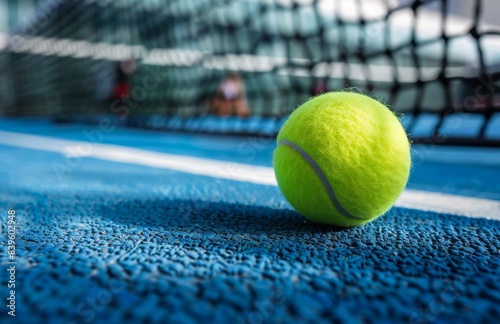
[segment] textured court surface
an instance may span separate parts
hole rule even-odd
[[[17,210],[17,314],[15,322],[2,309],[0,321],[8,323],[116,323],[144,321],[178,323],[204,322],[231,323],[295,322],[328,323],[337,320],[348,322],[402,322],[406,323],[493,322],[500,317],[500,221],[394,208],[385,216],[363,227],[341,230],[313,225],[292,210],[275,187],[200,176],[142,166],[82,158],[60,179],[54,172],[53,163],[67,163],[66,157],[55,153],[0,145],[0,209],[3,216],[8,208]],[[120,145],[129,145],[155,151],[194,155],[266,166],[274,144],[268,142],[250,145],[254,150],[252,154],[244,148],[249,139],[199,138],[193,135],[173,135],[117,129],[102,141]],[[495,161],[485,160],[479,165],[436,162],[430,156],[416,164],[408,187],[499,200],[500,165]],[[82,139],[81,128],[38,123],[29,125],[1,120],[0,129],[68,139]],[[7,297],[6,275],[0,275],[2,301]],[[6,243],[2,235],[2,268],[6,267]],[[5,215],[1,230],[5,232]]]

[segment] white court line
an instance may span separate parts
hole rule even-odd
[[[199,175],[265,185],[277,185],[274,173],[272,168],[186,156],[163,153],[108,144],[93,144],[89,142],[65,140],[13,132],[0,131],[0,144],[17,147],[52,152],[71,157],[87,157],[122,163],[127,163],[166,169]],[[500,220],[500,201],[447,194],[413,190],[405,190],[396,203],[396,206],[425,211],[431,211],[463,216],[485,218]]]

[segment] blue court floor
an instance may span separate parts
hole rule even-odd
[[[269,171],[274,142],[266,138],[167,133],[124,128],[112,125],[104,131],[93,125],[55,125],[47,121],[1,119],[0,127],[0,221],[3,233],[7,233],[7,210],[16,210],[16,231],[15,318],[7,315],[8,308],[2,306],[1,323],[186,323],[203,322],[226,323],[330,323],[334,321],[350,322],[453,323],[493,323],[500,318],[500,217],[493,208],[486,218],[465,216],[458,213],[396,206],[385,215],[362,227],[343,229],[314,225],[292,210],[275,185],[263,182],[235,180],[218,174],[207,175],[155,166],[156,160],[141,164],[120,155],[120,149],[138,149],[154,156],[178,156],[180,161],[209,161],[205,165],[247,166]],[[414,164],[408,186],[409,192],[425,192],[430,197],[453,197],[497,208],[500,204],[500,150],[490,149],[413,146]],[[2,235],[0,293],[4,305],[9,294],[8,279],[7,235]],[[85,142],[90,147],[113,148],[109,158],[72,154],[71,145]],[[67,148],[66,153],[59,152],[58,146]]]

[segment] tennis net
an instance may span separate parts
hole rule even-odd
[[[403,122],[414,140],[453,144],[498,145],[500,98],[497,90],[500,68],[500,29],[494,15],[500,7],[494,0],[378,0],[265,0],[89,1],[58,0],[40,3],[36,16],[13,33],[0,37],[0,111],[5,115],[32,115],[71,116],[113,114],[127,117],[128,125],[179,130],[242,133],[259,132],[263,127],[253,126],[252,131],[227,127],[228,117],[212,118],[212,124],[200,119],[213,115],[255,116],[264,122],[274,121],[275,128],[266,127],[266,135],[274,135],[283,119],[304,100],[324,91],[352,88],[377,98],[405,117]],[[215,98],[224,104],[224,80],[239,80],[236,98],[244,97],[248,112],[242,113],[212,108]]]

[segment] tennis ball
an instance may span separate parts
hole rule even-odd
[[[404,189],[408,180],[411,163],[409,142],[405,132],[397,117],[389,109],[379,102],[367,96],[351,92],[329,92],[311,99],[295,110],[284,124],[277,137],[277,145],[273,157],[273,164],[278,184],[287,201],[300,213],[310,220],[320,223],[345,227],[362,225],[387,212],[395,202]]]

